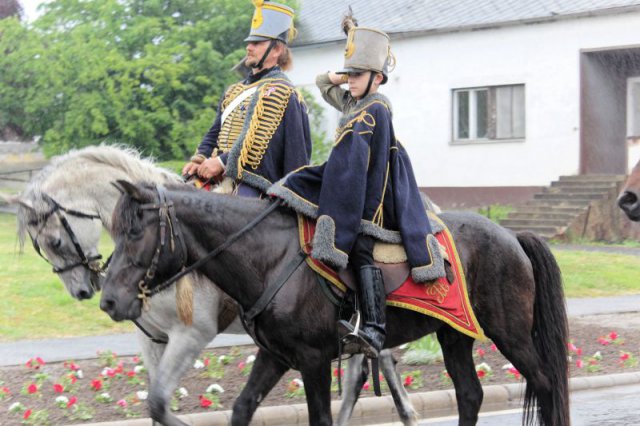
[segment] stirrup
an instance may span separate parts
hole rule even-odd
[[[352,355],[362,353],[369,358],[378,358],[378,352],[365,337],[360,334],[361,316],[359,311],[356,311],[349,322],[342,320],[337,323],[338,332],[341,336],[340,339],[340,343],[343,346],[342,353]],[[355,321],[355,325],[351,324]]]

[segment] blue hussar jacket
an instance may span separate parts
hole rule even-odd
[[[400,143],[396,140],[391,118],[391,106],[387,98],[379,94],[371,94],[362,99],[342,117],[334,146],[327,161],[319,166],[304,166],[289,174],[270,188],[268,194],[281,198],[293,209],[311,218],[317,219],[316,232],[314,238],[312,256],[337,268],[347,267],[349,254],[359,232],[389,243],[403,243],[412,271],[412,277],[418,282],[429,281],[444,275],[444,265],[437,241],[433,235],[421,198],[408,155]]]
[[[257,75],[252,75],[243,81],[227,88],[220,101],[216,119],[199,146],[197,152],[207,157],[217,155],[225,165],[225,175],[235,180],[249,185],[263,192],[270,186],[289,172],[309,163],[311,154],[311,141],[307,109],[302,98],[288,78],[277,66]],[[247,97],[233,108],[235,99],[248,89],[256,90],[252,95]],[[230,107],[225,121],[221,120],[226,107]]]

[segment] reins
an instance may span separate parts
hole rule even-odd
[[[159,196],[159,203],[147,204],[140,206],[144,209],[159,209],[160,213],[160,244],[157,248],[151,263],[144,278],[140,281],[138,285],[140,292],[138,296],[143,302],[143,306],[148,306],[148,299],[152,296],[166,289],[181,278],[204,265],[207,262],[218,255],[225,250],[250,230],[262,221],[271,213],[281,205],[278,199],[242,228],[230,236],[218,247],[188,267],[184,267],[181,271],[156,286],[149,288],[148,283],[155,275],[160,254],[161,249],[164,245],[164,241],[166,234],[165,230],[167,225],[166,220],[168,211],[169,219],[169,224],[172,240],[174,231],[178,234],[179,228],[175,214],[175,210],[172,201],[167,201],[164,189],[160,186],[156,186]],[[186,261],[186,249],[184,240],[180,238],[184,252],[183,265]]]

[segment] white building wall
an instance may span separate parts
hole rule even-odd
[[[394,123],[397,136],[409,151],[419,185],[435,187],[448,186],[460,187],[493,186],[542,186],[562,175],[577,174],[579,169],[580,81],[580,50],[635,45],[640,44],[640,36],[630,29],[637,25],[640,13],[565,20],[550,23],[514,26],[477,31],[440,34],[393,40],[391,46],[399,64],[382,90],[391,99],[394,109]],[[526,136],[525,141],[452,144],[452,89],[492,85],[525,84]],[[317,47],[294,48],[294,69],[289,73],[295,84],[312,87],[317,73],[340,68],[343,60],[343,42]],[[327,114],[329,126],[335,127],[337,113],[332,111]]]

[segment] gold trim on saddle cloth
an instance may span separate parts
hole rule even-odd
[[[273,136],[283,119],[289,100],[295,89],[287,84],[275,82],[269,82],[260,87],[257,93],[258,97],[248,129],[246,133],[238,160],[238,177],[242,176],[243,169],[248,166],[255,170],[259,167],[264,155]]]
[[[458,331],[475,339],[483,341],[487,339],[475,316],[469,299],[466,279],[454,240],[445,224],[433,212],[428,212],[430,220],[444,229],[436,235],[438,242],[444,246],[449,256],[456,278],[453,282],[457,284],[462,302],[458,311],[462,315],[455,316],[446,310],[433,305],[426,305],[419,299],[404,296],[394,297],[395,292],[387,296],[386,305],[411,310],[441,320]],[[306,261],[310,268],[327,280],[342,292],[346,292],[346,287],[331,268],[307,256]],[[429,295],[441,304],[453,289],[453,284],[445,284],[440,278],[437,282],[424,284],[424,293]],[[298,225],[300,246],[307,255],[312,249],[307,241],[311,232],[312,223],[302,215],[298,213]]]
[[[441,232],[445,235],[444,244],[450,251],[449,256],[452,260],[451,265],[455,269],[454,273],[460,282],[461,296],[463,300],[462,306],[469,321],[463,326],[458,324],[459,318],[454,320],[444,311],[439,313],[417,306],[413,304],[396,300],[387,300],[386,305],[412,310],[438,319],[446,323],[458,331],[480,341],[486,341],[487,339],[481,326],[480,326],[474,313],[469,299],[468,288],[465,275],[455,242],[449,230],[439,217],[432,212],[428,212],[429,220],[436,221],[444,228]]]

